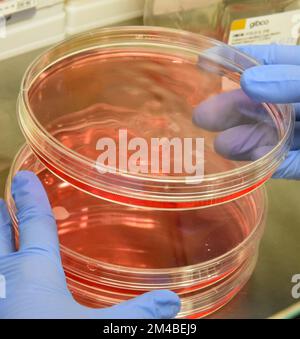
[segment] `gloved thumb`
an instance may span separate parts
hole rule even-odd
[[[290,65],[267,65],[263,66],[259,66],[251,68],[245,71],[241,79],[241,85],[246,94],[252,99],[258,102],[270,102],[276,104],[281,104],[300,102],[300,93],[299,89],[300,85],[300,66]]]
[[[47,195],[39,179],[34,173],[27,171],[21,171],[14,177],[12,184],[12,193],[16,206],[19,225],[19,236],[20,250],[24,250],[32,248],[46,250],[60,258],[59,245],[57,231],[57,227]]]
[[[276,172],[273,177],[279,179],[283,179],[281,178],[292,180],[300,180],[300,151],[290,151],[284,163],[280,166]]]
[[[109,308],[96,310],[91,309],[87,309],[87,318],[98,319],[170,319],[175,317],[180,310],[180,298],[174,293],[167,290],[158,290],[156,291],[149,292],[138,297]]]

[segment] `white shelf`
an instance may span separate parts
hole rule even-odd
[[[80,1],[69,1],[66,5],[67,22],[66,27],[66,31],[69,35],[77,33],[98,27],[101,27],[115,24],[138,17],[143,15],[144,6],[145,0],[82,0]]]
[[[64,3],[64,0],[6,0],[2,2],[0,2],[0,15],[6,16],[21,12],[32,8],[38,8],[36,9],[52,6],[59,3]]]
[[[6,29],[6,36],[1,38],[0,39],[0,60],[5,59],[20,54],[58,42],[65,38],[65,14],[63,4],[58,3],[57,5],[41,8],[31,13],[22,12],[13,14],[7,24]]]
[[[142,16],[144,8],[144,0],[89,0],[69,1],[65,4],[64,0],[6,0],[6,15],[10,11],[6,24],[5,34],[0,30],[0,60],[23,53],[58,42],[64,39],[66,35],[70,35],[95,28],[116,24]],[[0,29],[3,22],[0,16]],[[4,10],[1,11],[3,16]],[[1,5],[5,4],[0,2]]]

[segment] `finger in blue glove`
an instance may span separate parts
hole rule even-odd
[[[105,309],[92,309],[81,305],[76,302],[68,289],[60,257],[56,223],[47,196],[39,179],[31,172],[24,171],[18,173],[13,181],[12,190],[18,213],[20,238],[20,247],[17,252],[12,244],[11,222],[4,201],[0,203],[1,210],[0,221],[0,272],[5,278],[7,282],[7,299],[0,299],[0,318],[32,318],[47,319],[58,318],[63,319],[67,318],[84,319],[94,318],[98,319],[103,318],[107,319],[136,318],[157,319],[174,318],[180,309],[180,299],[176,294],[170,291],[153,291],[118,305]]]

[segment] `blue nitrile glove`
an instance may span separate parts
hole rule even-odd
[[[296,120],[294,140],[291,150],[286,160],[274,175],[275,178],[300,179],[300,87],[300,46],[293,46],[272,45],[268,46],[247,46],[241,47],[242,51],[251,55],[265,65],[247,70],[244,74],[241,81],[241,85],[246,94],[253,99],[259,102],[282,103],[293,103],[295,108],[296,116]]]
[[[42,185],[36,176],[30,172],[19,172],[13,182],[12,190],[18,213],[20,236],[20,249],[16,251],[12,235],[10,218],[4,202],[0,200],[0,275],[6,279],[6,299],[0,298],[0,318],[61,318],[94,319],[139,318],[155,319],[174,318],[180,309],[180,302],[177,295],[169,291],[156,291],[148,293],[134,299],[113,307],[105,309],[91,309],[80,305],[73,298],[67,287],[64,273],[61,262],[56,223],[52,213],[48,199]],[[1,287],[3,293],[3,278]]]
[[[215,150],[226,158],[234,160],[256,160],[270,151],[278,142],[274,123],[270,120],[260,104],[266,102],[277,104],[284,103],[293,103],[296,111],[296,123],[294,141],[290,152],[287,158],[274,175],[275,178],[300,179],[300,51],[300,46],[268,45],[270,46],[241,46],[240,50],[252,56],[261,62],[262,66],[253,67],[245,71],[241,80],[241,86],[243,90],[238,90],[227,92],[209,99],[197,107],[194,112],[194,121],[202,128],[218,132],[215,142]]]

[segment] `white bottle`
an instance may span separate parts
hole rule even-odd
[[[233,39],[233,34],[245,34],[240,39],[243,43],[271,43],[275,42],[280,43],[296,43],[292,38],[292,32],[296,26],[300,24],[300,12],[295,11],[300,9],[300,0],[224,0],[224,13],[222,17],[221,25],[220,29],[223,33],[222,40],[234,44],[239,39]]]
[[[244,44],[266,44],[271,43],[296,44],[300,41],[300,0],[190,0],[146,0],[144,19],[145,25],[154,25],[170,27],[191,31],[212,37],[233,45]]]
[[[144,16],[144,21],[145,25],[171,27],[199,33],[207,36],[219,39],[221,38],[220,24],[223,5],[223,0],[150,0],[146,0]]]

